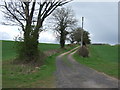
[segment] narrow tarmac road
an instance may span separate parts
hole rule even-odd
[[[118,80],[103,74],[81,64],[80,64],[73,59],[72,56],[76,51],[73,51],[78,48],[80,47],[75,47],[77,48],[73,49],[68,52],[62,54],[55,59],[57,59],[56,63],[57,69],[56,73],[57,85],[56,87],[59,88],[118,88]],[[67,55],[67,57],[66,59],[64,55]],[[67,64],[66,62],[67,60]]]

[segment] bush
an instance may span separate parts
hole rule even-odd
[[[80,47],[80,48],[78,52],[80,56],[84,57],[88,57],[89,55],[89,53],[88,49],[84,46]]]

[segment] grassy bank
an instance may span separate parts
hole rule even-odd
[[[111,76],[118,78],[118,46],[102,45],[91,45],[93,46],[89,46],[90,56],[91,57],[86,58],[80,57],[76,52],[73,56],[75,59],[76,60],[80,63],[92,68],[97,70],[101,72],[103,72]]]
[[[32,66],[18,65],[10,63],[13,61],[16,56],[16,51],[14,47],[15,45],[15,43],[10,41],[3,41],[3,48],[2,46],[3,56],[2,62],[3,66],[2,71],[3,78],[2,76],[3,81],[2,83],[3,88],[51,88],[55,87],[55,76],[56,64],[55,66],[56,55],[57,57],[60,53],[58,53],[48,57],[44,60],[44,65],[43,65],[39,67],[33,68]],[[59,45],[53,44],[40,44],[39,48],[40,48],[41,51],[45,51],[53,49],[58,49],[59,47]],[[66,47],[69,49],[63,50],[62,50],[61,54],[63,52],[65,52],[69,50],[74,48],[75,46],[71,47]]]
[[[12,61],[9,61],[3,62],[3,69],[2,73],[3,77],[2,78],[3,80],[2,85],[3,83],[3,88],[26,88],[24,87],[33,88],[38,88],[42,87],[40,88],[50,87],[54,87],[54,77],[55,67],[56,69],[55,64],[55,58],[57,55],[58,54],[51,56],[45,59],[45,64],[42,66],[35,68],[31,67],[33,66],[17,65],[9,63]]]

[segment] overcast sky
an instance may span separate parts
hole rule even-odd
[[[84,24],[84,29],[88,31],[90,34],[90,38],[92,41],[92,43],[102,43],[117,44],[118,42],[118,3],[116,2],[71,2],[65,5],[68,7],[72,7],[70,8],[73,9],[75,16],[79,22],[79,26],[81,26],[81,18],[82,16],[85,17]],[[16,29],[19,27],[7,26],[0,25],[0,39],[3,40],[13,40],[13,38],[19,34],[19,31]],[[41,42],[48,43],[56,43],[55,34],[49,31],[47,32],[42,32],[40,35],[39,41]],[[0,14],[0,20],[4,19],[3,18],[2,14],[1,16]]]

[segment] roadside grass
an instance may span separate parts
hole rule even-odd
[[[3,76],[2,78],[3,80],[2,85],[3,83],[3,88],[26,88],[24,87],[33,88],[37,88],[41,87],[41,88],[45,87],[44,88],[50,86],[49,87],[53,87],[53,85],[51,86],[48,85],[51,84],[54,84],[54,79],[50,80],[49,79],[53,78],[56,66],[55,68],[55,57],[59,54],[55,54],[55,55],[49,57],[45,59],[45,64],[39,67],[35,68],[31,66],[26,66],[11,64],[10,62],[12,61],[3,62],[3,68],[2,72]],[[46,84],[48,83],[50,84]]]
[[[102,45],[90,45],[89,47],[90,57],[86,58],[84,58],[78,55],[78,53],[76,53],[73,55],[74,59],[80,63],[81,64],[83,64],[94,69],[95,69],[100,72],[104,72],[104,73],[114,77],[117,78],[118,78],[118,46]]]
[[[55,54],[46,58],[44,61],[44,65],[40,66],[40,67],[37,67],[36,68],[32,66],[28,66],[28,65],[26,66],[26,65],[21,65],[21,64],[14,64],[12,62],[16,56],[16,53],[15,53],[15,48],[13,48],[14,47],[14,42],[11,42],[11,41],[3,41],[3,47],[2,47],[2,50],[3,50],[3,59],[2,59],[2,86],[3,88],[54,88],[55,87],[55,71],[56,71],[56,64],[55,63],[56,61],[55,60],[56,60],[56,56],[60,55],[60,54],[64,52],[66,52],[74,48],[74,47],[76,47],[76,46],[73,46],[73,47],[67,47],[67,49],[64,50],[62,50],[62,52],[61,53],[57,53]],[[50,44],[50,47],[49,44],[40,44],[41,45],[40,47],[42,48],[42,51],[44,51],[47,50],[46,47],[48,48],[48,50],[57,48],[56,49],[59,48],[59,44],[58,47],[57,46],[53,44],[52,45]],[[12,53],[10,56],[9,53]],[[44,45],[46,45],[46,47]],[[49,48],[47,46],[49,46]],[[6,56],[8,57],[6,58]],[[8,44],[6,45],[6,44]],[[6,48],[6,47],[8,47]],[[53,48],[53,47],[55,47]],[[43,46],[42,45],[43,45]],[[43,48],[42,47],[43,47]],[[5,55],[4,55],[5,54]],[[8,55],[8,56],[7,55]]]

